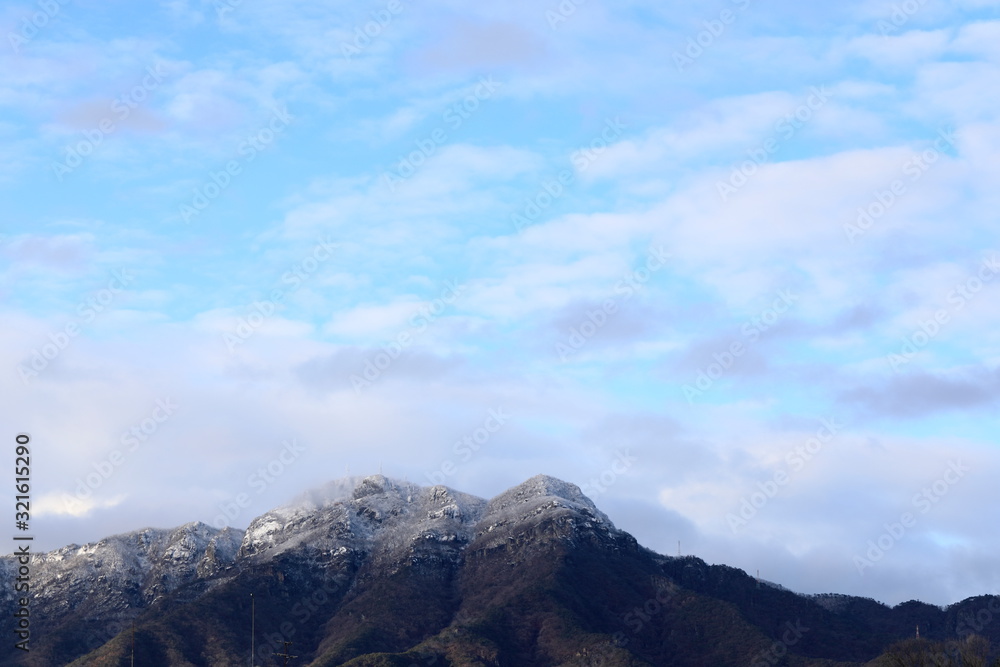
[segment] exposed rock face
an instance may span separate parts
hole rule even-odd
[[[428,544],[464,544],[469,540],[486,504],[484,500],[440,486],[422,487],[376,475],[357,480],[353,487],[336,482],[309,494],[292,505],[270,511],[252,521],[245,534],[239,552],[239,558],[269,559],[286,551],[308,552],[320,558],[324,555],[352,553],[365,554],[382,560],[399,558],[412,552],[425,551]]]
[[[233,566],[243,533],[233,529],[217,530],[197,521],[171,530],[147,529],[103,539],[99,542],[83,546],[72,545],[32,557],[32,573],[34,579],[32,609],[40,615],[47,615],[66,608],[71,600],[86,600],[94,615],[127,609],[144,607],[157,597],[169,593],[200,578],[210,577]],[[9,557],[4,557],[5,565],[11,562]]]

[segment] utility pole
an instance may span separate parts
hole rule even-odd
[[[277,653],[273,654],[277,657],[283,657],[284,659],[283,663],[285,667],[287,667],[289,659],[299,657],[294,655],[290,655],[288,652],[289,646],[293,643],[289,641],[283,641],[285,652],[280,654]]]
[[[135,639],[135,623],[134,618],[132,622],[131,653],[131,666],[134,667]]]
[[[255,605],[254,594],[251,593],[252,616],[251,633],[251,646],[250,667],[254,667],[255,645]]]

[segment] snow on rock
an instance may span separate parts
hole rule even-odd
[[[536,525],[547,517],[570,520],[576,525],[605,532],[615,531],[614,526],[576,486],[551,477],[538,475],[488,501],[441,485],[426,487],[377,475],[336,480],[254,519],[246,531],[229,528],[219,530],[197,522],[166,530],[149,528],[110,537],[89,545],[71,545],[43,554],[36,554],[33,559],[37,610],[41,615],[66,613],[67,600],[85,600],[94,617],[121,619],[189,583],[234,575],[249,561],[268,561],[283,555],[326,563],[347,562],[370,568],[399,568],[406,564],[459,562],[467,545],[484,533],[497,540]],[[13,556],[0,557],[0,599],[9,599],[15,565]]]
[[[611,533],[616,530],[612,522],[576,485],[545,475],[538,475],[500,494],[489,501],[478,534],[494,531],[499,527],[526,522],[534,522],[542,517],[554,514],[574,514],[590,520],[585,523]]]
[[[343,550],[360,554],[400,555],[413,550],[415,545],[427,541],[464,543],[468,540],[485,504],[484,500],[442,486],[424,487],[379,475],[336,481],[304,495],[290,505],[273,510],[255,519],[246,532],[240,552],[244,556],[271,557],[302,545],[322,553],[334,554]]]
[[[34,597],[39,613],[54,612],[71,600],[87,599],[97,614],[102,613],[114,614],[145,605],[156,597],[170,592],[201,577],[212,575],[233,565],[243,532],[232,529],[218,530],[196,521],[173,529],[147,529],[111,536],[98,542],[81,546],[73,544],[50,552],[33,555]],[[4,564],[12,557],[3,557]]]

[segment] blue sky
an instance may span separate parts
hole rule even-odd
[[[997,522],[1000,248],[997,238],[1000,60],[1000,2],[852,2],[816,7],[793,3],[508,2],[498,6],[384,0],[339,8],[329,3],[177,0],[151,4],[54,0],[0,6],[0,308],[4,319],[0,413],[9,433],[30,432],[34,450],[33,529],[42,548],[92,541],[110,533],[195,520],[234,527],[332,477],[376,472],[489,496],[541,472],[577,483],[621,526],[651,548],[738,566],[800,592],[850,592],[893,603],[917,598],[940,604],[999,590]]]

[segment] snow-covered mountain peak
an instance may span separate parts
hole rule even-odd
[[[393,491],[398,490],[398,486],[381,474],[364,477],[356,486],[353,491],[352,495],[355,500],[368,496],[378,494],[383,494]]]
[[[578,517],[586,524],[608,531],[616,530],[612,523],[577,486],[546,475],[538,475],[488,501],[441,485],[425,487],[379,474],[365,477],[341,478],[304,494],[290,504],[270,511],[254,519],[246,531],[240,551],[243,556],[274,556],[301,545],[315,553],[372,552],[401,552],[427,540],[463,543],[473,538],[476,533],[489,532],[502,525],[513,527],[524,521],[533,523],[553,514]]]
[[[576,485],[545,475],[537,475],[489,500],[487,505],[484,521],[490,521],[494,523],[505,523],[511,521],[522,521],[533,515],[539,515],[546,510],[559,509],[575,512],[594,519],[608,530],[615,530],[613,523]]]
[[[485,505],[485,500],[441,486],[425,487],[380,475],[336,480],[303,495],[291,504],[268,512],[252,521],[244,538],[240,553],[247,555],[268,553],[274,555],[301,543],[320,553],[366,552],[392,552],[408,549],[416,541],[431,539],[463,540],[471,532]]]
[[[540,536],[570,543],[579,535],[614,537],[614,526],[575,485],[540,474],[488,501],[443,485],[425,486],[380,475],[334,480],[252,520],[246,531],[229,528],[219,530],[197,521],[169,529],[146,528],[116,535],[83,546],[73,545],[34,556],[32,574],[35,593],[32,613],[41,618],[63,618],[72,613],[73,601],[86,600],[86,613],[105,623],[123,624],[154,605],[195,598],[253,571],[301,572],[314,570],[345,581],[368,582],[394,575],[406,568],[414,568],[433,578],[460,570],[470,557],[478,561],[497,550],[512,550],[508,565],[516,566],[533,551],[518,548]],[[18,568],[14,556],[0,557],[0,583],[12,581]],[[0,590],[0,603],[10,603],[13,586]]]
[[[171,529],[147,528],[111,536],[82,546],[74,544],[46,553],[36,554],[33,559],[38,568],[33,574],[39,613],[50,613],[66,604],[67,600],[87,599],[92,606],[115,613],[145,605],[158,596],[169,593],[200,578],[211,576],[232,566],[243,532],[230,528],[218,530],[197,521]]]

